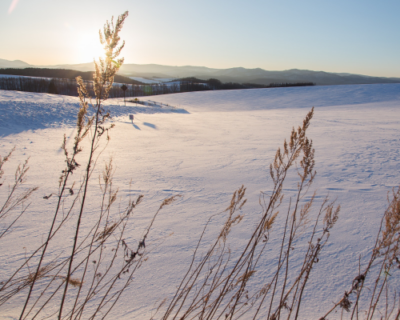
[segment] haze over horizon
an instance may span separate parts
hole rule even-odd
[[[310,0],[301,2],[289,1],[284,4],[271,1],[229,1],[221,0],[216,3],[206,0],[201,2],[174,0],[167,2],[156,0],[148,2],[117,0],[111,4],[103,0],[79,2],[75,0],[60,3],[48,0],[38,0],[34,2],[23,0],[7,0],[0,4],[0,26],[3,33],[0,59],[21,60],[33,65],[85,64],[101,54],[101,48],[98,42],[98,31],[112,15],[117,16],[127,10],[130,14],[120,35],[127,42],[123,52],[126,63],[143,64],[156,64],[172,66],[201,66],[220,69],[239,67],[250,68],[260,68],[271,71],[297,69],[356,74],[385,77],[400,77],[398,29],[400,31],[400,21],[396,18],[400,8],[400,2],[392,0],[381,3],[355,0],[350,3],[342,0],[331,3]]]

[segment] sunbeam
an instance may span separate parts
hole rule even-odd
[[[9,14],[11,14],[17,5],[19,1],[20,0],[12,0],[12,2],[9,8],[8,13]]]

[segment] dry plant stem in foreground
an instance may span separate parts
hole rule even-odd
[[[127,15],[127,13],[117,19],[116,32],[110,29],[110,23],[106,29],[108,44],[107,53],[109,57],[106,64],[102,61],[102,69],[96,68],[96,72],[94,76],[96,100],[94,116],[87,118],[87,114],[89,105],[87,101],[90,97],[83,83],[82,79],[78,78],[78,91],[81,104],[77,119],[77,133],[74,140],[72,156],[70,157],[67,150],[65,136],[62,147],[65,155],[67,166],[63,171],[59,182],[60,186],[60,190],[58,194],[58,199],[53,220],[49,230],[47,239],[44,245],[37,268],[33,278],[25,304],[21,313],[20,319],[22,319],[27,306],[38,275],[42,267],[42,263],[45,256],[48,245],[54,233],[53,233],[62,203],[62,199],[67,188],[68,177],[76,170],[79,165],[76,160],[76,156],[82,151],[80,144],[87,135],[91,135],[91,141],[89,153],[89,157],[86,168],[86,173],[82,187],[83,187],[81,205],[79,213],[72,252],[66,278],[64,293],[61,302],[59,318],[61,318],[64,301],[70,279],[70,274],[80,226],[81,218],[83,213],[87,192],[87,188],[92,165],[93,154],[96,149],[102,134],[109,129],[104,127],[105,122],[110,115],[104,112],[101,104],[107,97],[110,86],[113,82],[113,77],[118,69],[116,66],[111,66],[111,64],[108,60],[115,58],[112,54],[119,41],[118,33],[122,27],[123,22]],[[120,66],[124,60],[117,60]],[[117,49],[118,54],[124,45]],[[109,37],[115,37],[111,41]],[[72,187],[68,189],[72,191]]]
[[[291,253],[304,231],[310,224],[310,213],[315,198],[315,194],[306,202],[304,198],[315,177],[314,164],[314,151],[311,141],[305,136],[314,112],[313,108],[307,115],[301,127],[292,131],[289,143],[285,141],[282,150],[278,149],[273,163],[270,168],[270,174],[274,187],[269,195],[263,193],[259,199],[263,212],[241,253],[233,253],[229,248],[228,239],[233,226],[241,222],[243,215],[237,213],[245,204],[245,190],[243,186],[235,192],[227,210],[228,216],[220,232],[208,251],[199,258],[199,251],[207,226],[205,228],[195,250],[191,263],[175,294],[170,301],[163,315],[162,319],[184,319],[188,318],[211,319],[228,319],[239,318],[244,315],[256,318],[264,305],[268,306],[268,319],[280,319],[284,308],[288,318],[298,318],[302,297],[312,269],[319,259],[319,255],[329,238],[329,232],[338,219],[339,207],[335,208],[327,199],[322,203],[312,228],[302,266],[294,277],[290,263]],[[286,222],[282,238],[279,257],[275,272],[266,283],[259,283],[258,289],[254,282],[260,268],[259,263],[268,244],[273,225],[279,214],[279,209],[283,202],[283,186],[291,167],[296,170],[299,177],[296,197],[290,199],[286,214]]]
[[[19,190],[26,180],[27,171],[29,170],[28,163],[28,158],[23,164],[18,165],[14,175],[14,180],[12,184],[8,186],[8,191],[5,198],[4,202],[0,209],[0,222],[2,226],[0,233],[0,240],[5,236],[24,213],[25,213],[29,206],[24,204],[38,188],[38,187],[29,188],[28,190],[24,191],[19,191]],[[9,161],[15,148],[14,148],[4,157],[0,157],[0,180],[3,180],[4,170],[3,166]],[[22,208],[20,209],[20,213],[15,216],[11,215],[21,204]],[[4,181],[0,181],[0,188],[5,188]]]
[[[389,290],[392,274],[400,269],[400,187],[392,190],[391,200],[388,197],[388,207],[383,215],[374,246],[371,250],[371,255],[363,271],[359,271],[355,277],[348,291],[345,291],[343,296],[324,316],[319,319],[325,320],[335,309],[340,308],[350,313],[350,319],[358,319],[361,312],[366,315],[365,320],[374,319],[378,310],[380,319],[400,319],[400,304],[397,300],[398,296],[398,290],[395,291],[393,298],[389,297]],[[366,306],[364,310],[360,310],[360,306],[364,302]],[[367,284],[368,278],[370,282]],[[367,286],[368,290],[364,290]]]
[[[44,243],[30,253],[26,252],[26,259],[11,276],[0,284],[0,307],[27,288],[26,298],[23,304],[19,319],[36,319],[45,317],[63,319],[91,319],[109,314],[122,294],[133,280],[133,275],[147,259],[149,233],[159,212],[166,206],[174,202],[179,195],[168,198],[163,201],[136,245],[125,239],[125,232],[135,209],[143,199],[141,195],[134,201],[130,200],[124,209],[113,209],[118,197],[118,189],[113,188],[113,159],[106,163],[99,181],[100,192],[96,192],[89,184],[100,156],[108,143],[110,130],[113,125],[108,125],[109,113],[105,111],[102,104],[107,98],[113,84],[114,75],[122,64],[124,59],[117,59],[125,43],[119,45],[119,33],[128,14],[127,11],[115,21],[107,22],[99,37],[105,49],[105,58],[95,63],[94,87],[95,103],[91,105],[91,96],[81,78],[77,78],[79,98],[81,106],[77,116],[77,131],[71,151],[67,148],[65,135],[62,147],[67,165],[61,175],[54,214]],[[72,179],[73,173],[77,173],[80,166],[78,159],[82,151],[84,140],[89,140],[88,158],[84,167],[82,181],[76,186]],[[26,200],[36,188],[16,197],[13,190],[3,207],[4,217],[10,209]],[[59,253],[55,256],[54,252],[59,252],[58,238],[68,239],[68,231],[73,233],[70,254]],[[27,162],[18,168],[15,178],[15,190],[23,181],[28,169]],[[9,158],[10,154],[0,160],[0,179],[3,174],[3,165]],[[100,204],[97,208],[86,208],[89,197],[93,203]],[[73,228],[71,228],[72,219],[76,219]],[[48,200],[53,193],[42,198]],[[85,222],[85,230],[81,227]],[[149,243],[154,246],[154,242]]]
[[[24,289],[29,288],[19,319],[33,319],[43,316],[47,309],[59,305],[53,316],[60,318],[79,319],[93,318],[100,314],[108,314],[133,278],[133,274],[146,259],[146,240],[156,217],[161,209],[174,201],[176,197],[172,197],[164,201],[154,216],[135,250],[131,250],[128,243],[124,239],[124,232],[134,209],[142,201],[142,195],[135,201],[130,201],[125,210],[119,210],[117,216],[111,209],[117,198],[118,191],[112,187],[113,166],[111,160],[106,165],[99,183],[101,194],[97,217],[91,216],[88,220],[95,222],[81,234],[81,225],[84,218],[86,201],[89,196],[89,183],[101,153],[101,137],[109,138],[108,132],[113,127],[106,124],[110,114],[105,111],[102,105],[112,87],[114,76],[124,61],[118,57],[124,45],[119,45],[120,39],[119,34],[128,13],[126,12],[114,22],[106,23],[100,35],[100,39],[105,48],[105,58],[95,63],[94,87],[95,103],[90,105],[91,96],[81,78],[77,78],[78,90],[81,106],[77,118],[77,131],[71,153],[67,148],[65,135],[62,147],[64,153],[66,165],[59,180],[59,190],[56,196],[57,201],[51,224],[45,241],[42,245],[27,256],[25,262],[16,270],[12,276],[1,284],[0,293],[0,306]],[[59,256],[55,257],[47,253],[58,233],[69,226],[65,224],[75,216],[76,223],[73,229],[73,241],[70,255],[63,257]],[[28,169],[26,162],[22,167],[18,167],[15,186],[3,207],[0,217],[5,217],[12,208],[28,198],[35,189],[30,190],[17,198],[13,197],[14,191],[22,182]],[[74,182],[70,182],[72,174],[80,167],[77,157],[82,152],[82,141],[89,139],[89,148],[82,182],[76,188]],[[9,159],[9,155],[0,160],[0,174],[4,163]],[[66,310],[66,295],[73,299]],[[95,296],[102,296],[93,309],[93,305]],[[89,313],[84,311],[89,303],[92,309]],[[37,281],[41,282],[40,289],[35,290]],[[69,294],[69,285],[76,288]],[[94,115],[88,116],[91,107]],[[123,253],[123,259],[119,259],[119,253]],[[43,197],[49,199],[53,194]],[[79,203],[79,208],[74,207]]]
[[[68,288],[79,233],[82,216],[84,209],[87,193],[88,184],[93,158],[93,154],[102,135],[106,132],[108,137],[108,131],[110,128],[105,128],[105,122],[109,117],[109,113],[106,113],[101,103],[108,98],[109,91],[112,87],[115,74],[123,63],[124,59],[115,60],[119,55],[125,43],[118,47],[120,39],[119,33],[129,12],[126,12],[118,18],[114,27],[113,20],[110,25],[108,21],[104,27],[104,36],[99,32],[101,42],[105,47],[106,55],[105,59],[99,59],[99,63],[95,62],[94,87],[96,99],[95,106],[95,112],[94,119],[89,120],[90,128],[93,121],[93,130],[91,133],[91,143],[89,153],[89,158],[87,162],[81,205],[79,210],[72,251],[68,267],[63,296],[62,297],[58,318],[61,319],[65,299]],[[82,107],[82,112],[86,114],[88,105],[86,101],[89,96],[83,83],[82,79],[78,79],[79,88],[78,92]],[[81,116],[78,113],[78,122]]]
[[[1,223],[0,240],[2,240],[8,233],[12,232],[12,229],[21,217],[27,210],[30,204],[25,204],[25,201],[29,200],[34,192],[38,190],[38,187],[29,188],[24,191],[20,190],[26,180],[27,173],[29,169],[28,164],[28,158],[23,164],[18,165],[14,175],[14,180],[12,184],[8,186],[8,190],[5,194],[4,202],[0,209],[0,225]],[[12,276],[11,278],[0,282],[0,306],[16,293],[22,290],[23,286],[15,286],[11,292],[7,292],[7,288],[12,280]],[[0,157],[0,179],[3,179],[4,171],[3,167],[10,159],[15,149],[15,147],[4,157]],[[5,180],[0,181],[0,188],[5,188],[4,184]],[[21,206],[20,213],[15,214],[16,210]]]

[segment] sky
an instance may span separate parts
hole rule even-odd
[[[338,0],[334,1],[320,0],[288,0],[284,1],[256,0],[201,0],[139,0],[67,0],[1,0],[0,5],[0,32],[1,38],[0,59],[21,60],[34,65],[77,64],[89,62],[101,54],[101,48],[98,42],[98,31],[106,21],[128,10],[129,15],[120,36],[127,42],[122,54],[125,58],[125,63],[183,66],[187,65],[220,68],[244,67],[272,70],[305,69],[319,71],[356,73],[373,76],[400,77],[400,0]]]

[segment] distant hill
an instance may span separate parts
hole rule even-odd
[[[220,69],[192,66],[169,66],[153,64],[124,64],[119,71],[119,75],[129,77],[160,78],[179,78],[194,77],[206,80],[212,78],[217,79],[223,82],[250,83],[264,85],[268,85],[272,83],[287,83],[312,82],[319,85],[367,84],[390,83],[400,83],[400,78],[375,77],[345,73],[332,73],[321,71],[300,70],[296,69],[281,71],[268,71],[260,68],[248,69],[242,67],[225,69]],[[94,71],[93,63],[84,63],[82,64],[47,66],[40,66],[52,69],[70,69],[83,72]],[[22,61],[8,61],[0,58],[0,68],[21,68],[34,67]]]
[[[33,67],[33,66],[27,63],[20,60],[17,60],[11,61],[3,59],[0,59],[0,68],[24,68]]]

